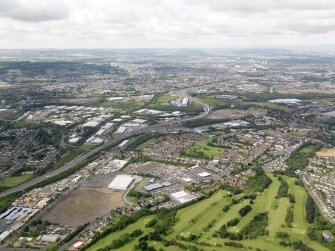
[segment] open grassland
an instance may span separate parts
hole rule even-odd
[[[158,138],[152,138],[148,140],[139,145],[136,149],[140,149],[148,145],[152,144],[158,140]]]
[[[161,96],[157,99],[156,104],[168,104],[172,101],[178,99],[178,97],[177,96],[163,95]]]
[[[294,138],[300,138],[307,135],[308,134],[310,130],[308,129],[300,129],[302,130],[292,131],[290,132],[289,135]]]
[[[159,96],[154,98],[149,106],[154,109],[154,108],[169,107],[173,108],[174,106],[171,105],[170,102],[179,98],[178,96],[165,95],[161,95]]]
[[[191,157],[208,159],[212,159],[217,156],[223,154],[223,153],[228,150],[223,148],[211,146],[208,144],[211,143],[212,139],[211,138],[209,139],[202,140],[198,142],[197,142],[192,146],[185,149],[180,155],[183,156],[187,156]]]
[[[294,197],[295,202],[290,201],[288,197],[282,197],[278,196],[278,190],[281,184],[277,176],[268,174],[272,181],[271,185],[263,192],[259,192],[251,198],[248,189],[239,194],[233,195],[225,190],[219,190],[208,198],[186,207],[178,210],[174,217],[176,221],[162,237],[160,240],[154,239],[147,240],[147,244],[159,250],[160,247],[164,250],[190,250],[191,247],[198,248],[193,250],[221,250],[228,251],[247,250],[290,251],[297,250],[290,246],[285,246],[280,245],[280,241],[293,242],[301,241],[307,246],[316,251],[324,251],[329,250],[318,242],[310,239],[307,234],[307,229],[314,225],[307,223],[305,208],[307,197],[307,191],[300,185],[296,184],[296,179],[284,176],[281,176],[288,186],[288,193]],[[130,233],[136,229],[141,229],[143,232],[141,236],[135,238],[131,238],[130,241],[115,250],[134,250],[135,245],[139,243],[139,239],[149,233],[155,231],[155,226],[151,227],[145,226],[151,219],[155,219],[159,222],[162,218],[158,215],[144,216],[134,223],[129,225],[125,229],[110,234],[100,240],[88,249],[91,251],[105,247],[110,244],[113,240],[117,240],[123,234]],[[267,213],[268,217],[266,224],[266,234],[256,236],[256,238],[245,238],[232,240],[227,237],[218,236],[217,234],[224,224],[225,225],[233,219],[239,219],[236,225],[227,227],[228,232],[234,234],[242,233],[252,225],[252,221],[261,213]],[[292,207],[293,215],[291,225],[286,224],[287,210]],[[248,205],[252,207],[251,211],[242,217],[238,210]],[[226,245],[232,242],[236,247]],[[279,232],[283,236],[278,236]]]
[[[19,197],[19,193],[15,193],[13,194],[8,195],[4,197],[1,197],[0,200],[0,212],[2,212],[6,209],[8,209],[8,208],[12,203],[13,202],[14,202],[17,197],[18,195]]]
[[[80,148],[81,149],[85,151],[88,151],[93,149],[97,147],[96,145],[92,144],[85,143],[81,145]]]
[[[253,107],[259,107],[267,109],[277,110],[281,110],[285,112],[291,111],[290,110],[290,108],[284,105],[272,103],[266,102],[243,102],[243,104],[247,105],[251,105]]]
[[[139,109],[144,105],[145,105],[145,101],[141,100],[129,99],[124,99],[126,100],[109,101],[105,101],[101,103],[99,103],[99,107],[100,106],[108,108],[116,108],[117,111],[122,112],[126,112],[130,110],[134,110]]]
[[[175,111],[179,111],[183,112],[187,114],[197,114],[203,111],[203,109],[201,105],[197,103],[191,102],[189,103],[187,107],[177,107],[170,104],[171,101],[176,100],[181,97],[176,96],[166,95],[160,95],[160,96],[153,98],[152,102],[146,106],[148,107],[146,108],[152,109],[170,112]]]
[[[220,99],[215,96],[211,95],[203,95],[199,98],[215,109],[224,108],[228,108],[232,106],[232,105],[236,108],[240,108],[246,110],[252,108],[261,108],[264,110],[261,112],[266,112],[266,110],[283,110],[281,111],[287,112],[291,110],[290,108],[284,105],[271,103],[266,101],[262,102],[241,101],[231,100],[224,100]]]
[[[205,98],[202,98],[203,101],[212,107],[222,107],[228,104],[223,100],[221,99],[217,99],[217,98],[213,96],[209,96]]]
[[[69,151],[62,155],[62,157],[57,162],[53,164],[53,168],[58,168],[62,166],[66,163],[69,162],[81,154],[85,152],[84,151],[83,149],[75,149],[77,150],[73,150]]]
[[[309,154],[313,154],[315,153],[317,148],[315,146],[311,145],[310,146],[306,146],[300,149],[299,148],[299,152]]]
[[[38,123],[22,120],[17,120],[19,121],[15,121],[12,125],[13,128],[15,129],[19,129],[24,128],[33,129],[37,128],[41,126],[40,123]]]
[[[13,187],[23,183],[28,180],[31,176],[32,175],[23,175],[21,176],[9,177],[5,177],[3,183],[0,183],[0,189],[1,187],[8,188]]]

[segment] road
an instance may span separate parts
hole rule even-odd
[[[180,120],[173,121],[163,122],[142,128],[138,130],[124,135],[119,138],[107,141],[98,147],[91,150],[79,156],[57,169],[47,173],[32,180],[17,186],[9,189],[0,193],[0,198],[4,197],[11,194],[25,190],[49,178],[57,175],[61,173],[66,170],[75,166],[79,163],[97,154],[101,151],[109,148],[114,146],[115,147],[124,140],[134,136],[153,131],[176,125],[179,125],[183,122],[195,120],[200,119],[205,117],[209,114],[211,110],[210,106],[200,101],[199,99],[188,96],[185,92],[182,92],[184,96],[186,96],[192,101],[201,104],[204,110],[205,111],[200,114],[192,117],[188,117]]]

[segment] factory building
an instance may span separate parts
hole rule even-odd
[[[127,175],[117,175],[109,185],[108,188],[112,189],[123,190],[127,190],[133,182],[134,181],[134,177]]]

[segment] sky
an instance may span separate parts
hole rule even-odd
[[[335,0],[330,0],[0,0],[0,49],[30,48],[53,48],[57,49],[84,48],[209,48],[274,46],[335,44]]]

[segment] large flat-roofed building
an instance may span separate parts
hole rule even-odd
[[[127,190],[133,182],[134,181],[134,177],[127,175],[117,175],[109,185],[108,188],[112,189],[123,190]]]
[[[211,174],[207,172],[201,172],[203,173],[199,173],[198,176],[205,178],[205,177],[209,177]]]
[[[126,132],[128,128],[124,126],[120,126],[115,133],[118,134],[122,134]]]
[[[188,98],[184,97],[181,101],[181,106],[183,107],[187,107],[189,102]]]
[[[46,234],[48,235],[44,235],[40,237],[40,241],[45,242],[51,243],[55,243],[59,241],[61,239],[60,235],[56,234]]]
[[[160,183],[152,183],[154,184],[150,184],[144,187],[145,190],[149,192],[150,191],[151,191],[164,187],[164,185]]]
[[[268,101],[271,103],[283,104],[294,105],[298,104],[303,100],[295,99],[276,99]]]
[[[181,203],[181,204],[186,203],[195,199],[196,198],[195,196],[188,193],[182,190],[183,191],[179,191],[171,194],[172,197],[176,200]]]
[[[332,112],[328,112],[321,114],[324,116],[330,118],[335,118],[335,111],[330,111]]]
[[[161,183],[157,182],[158,183],[153,183],[154,181],[154,179],[152,183],[150,179],[149,183],[151,184],[145,186],[144,189],[149,192],[160,188],[167,187],[171,186],[172,184],[169,182],[165,182]]]

